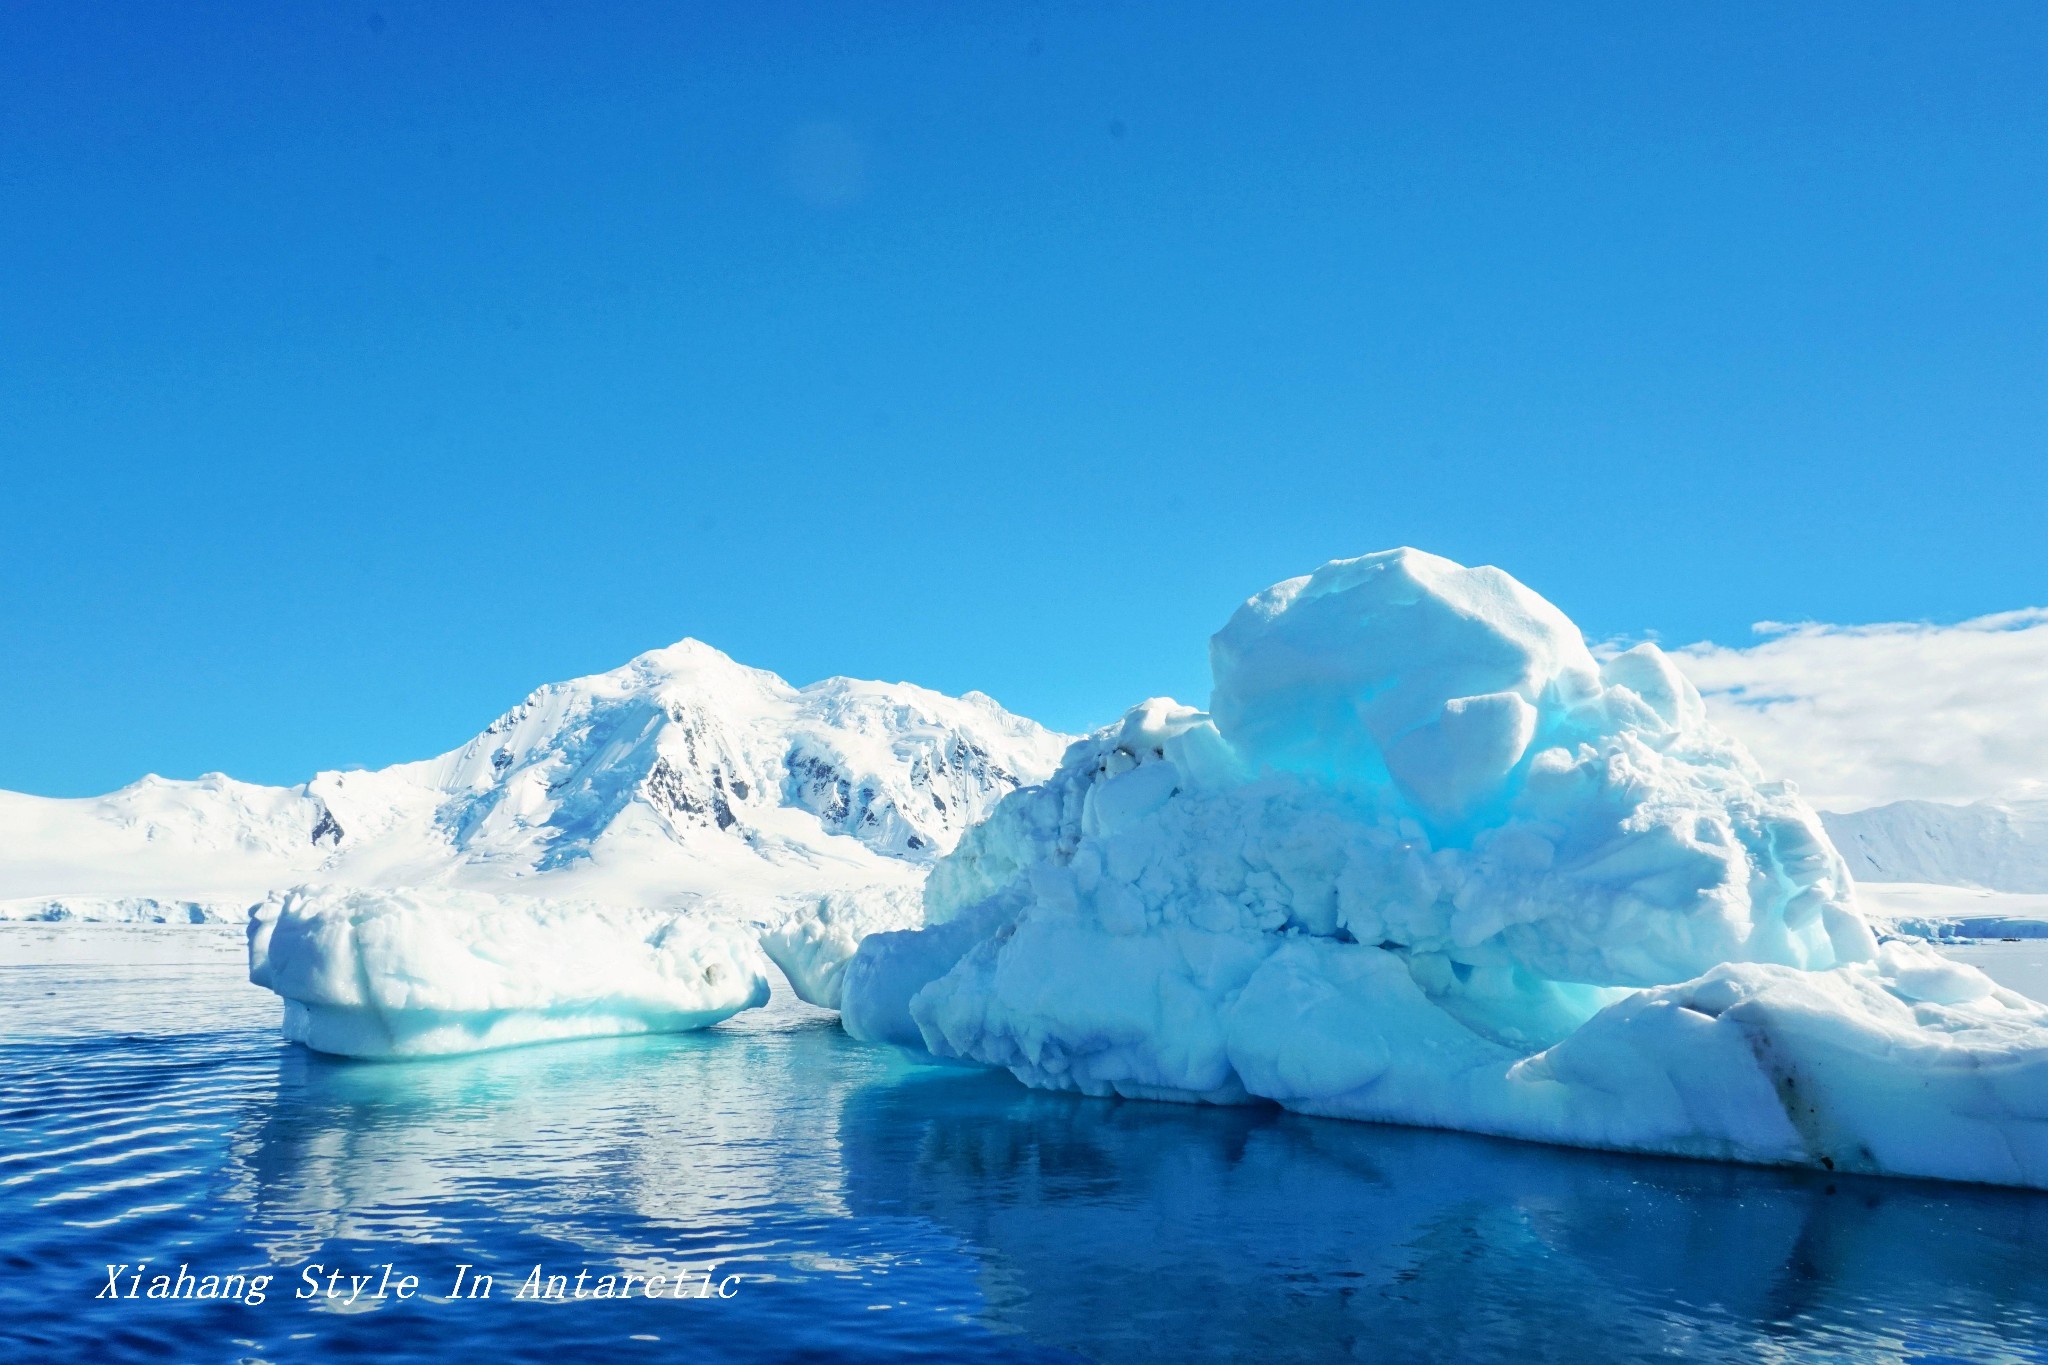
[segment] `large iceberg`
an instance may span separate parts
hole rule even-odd
[[[400,1058],[476,1051],[559,1039],[699,1029],[768,1001],[767,963],[744,927],[670,911],[490,895],[459,890],[302,887],[266,901],[253,911],[248,930],[251,981],[284,997],[284,1036],[321,1052],[357,1057]]]
[[[1012,794],[934,870],[925,888],[928,927],[872,935],[841,979],[842,1021],[855,1036],[1009,1070],[1029,1085],[1139,1098],[1276,1103],[1304,1113],[1444,1127],[1562,1144],[2048,1187],[2048,1010],[1921,946],[1879,942],[1859,912],[1845,864],[1791,784],[1766,781],[1743,749],[1708,723],[1697,692],[1651,644],[1598,660],[1563,613],[1503,572],[1399,549],[1329,565],[1251,598],[1213,640],[1210,713],[1154,699],[1070,750],[1048,783]]]

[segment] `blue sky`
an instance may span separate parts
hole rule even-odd
[[[416,758],[457,744],[529,689],[691,634],[799,682],[836,672],[983,690],[1054,725],[1078,729],[1154,692],[1206,698],[1205,638],[1246,594],[1331,558],[1403,543],[1510,569],[1596,634],[1739,642],[1754,619],[1948,621],[2048,600],[2048,9],[2034,3],[1777,5],[404,5],[7,6],[0,29],[0,787],[84,795],[152,771],[295,782],[318,768]]]

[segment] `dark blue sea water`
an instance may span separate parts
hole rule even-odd
[[[9,1361],[726,1361],[1003,1360],[1190,1361],[2048,1360],[2048,1197],[1987,1189],[1848,1179],[1581,1153],[1240,1110],[1103,1102],[1026,1092],[1003,1076],[922,1067],[848,1041],[825,1014],[785,1005],[695,1036],[561,1045],[407,1066],[333,1063],[277,1041],[270,998],[239,983],[238,939],[207,931],[0,927],[0,1358]],[[144,1262],[155,1272],[274,1274],[265,1303],[100,1299],[109,1264]],[[545,1275],[725,1277],[731,1297],[522,1301],[513,1295],[536,1264]],[[306,1266],[379,1276],[387,1263],[421,1284],[413,1300],[296,1298]],[[490,1299],[447,1297],[461,1264],[494,1276]]]

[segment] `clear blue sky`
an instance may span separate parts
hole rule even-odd
[[[1510,569],[1594,633],[1737,641],[1756,618],[1951,620],[2048,598],[2048,5],[2021,3],[1329,5],[201,4],[160,5],[9,4],[0,13],[0,787],[84,795],[154,772],[284,781],[451,748],[538,683],[607,667],[687,633],[800,682],[836,672],[983,690],[1056,726],[1082,728],[1154,692],[1206,699],[1205,639],[1244,595],[1331,558],[1404,543]]]

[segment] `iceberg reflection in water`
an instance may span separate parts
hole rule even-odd
[[[2048,1323],[2048,1196],[1590,1154],[1241,1109],[1105,1102],[1023,1090],[1004,1075],[923,1067],[848,1040],[824,1014],[784,1002],[695,1036],[584,1042],[408,1065],[333,1062],[276,1042],[273,1010],[245,986],[202,968],[111,975],[28,962],[0,976],[0,1096],[0,1259],[13,1307],[0,1320],[0,1359],[75,1360],[788,1360],[1483,1360],[2039,1358]],[[562,1272],[744,1275],[731,1300],[517,1303],[508,1296],[535,1263]],[[95,1302],[107,1262],[147,1260],[160,1269],[277,1274],[265,1303]],[[422,1298],[331,1306],[291,1298],[303,1265],[370,1270],[388,1261],[421,1278]],[[440,1298],[463,1263],[497,1277],[492,1301]],[[66,993],[62,1029],[37,1022],[52,987]]]
[[[1187,1108],[1021,1091],[1002,1077],[940,1073],[860,1090],[848,1099],[841,1133],[851,1213],[928,1220],[953,1231],[984,1260],[988,1318],[1034,1339],[1104,1360],[1235,1359],[1475,1360],[1689,1358],[1753,1359],[1773,1342],[1803,1357],[1910,1358],[1928,1352],[1984,1359],[2040,1353],[2048,1336],[2048,1286],[2039,1274],[2048,1245],[2048,1199],[2038,1195],[1566,1151],[1453,1134],[1302,1118],[1272,1110]]]

